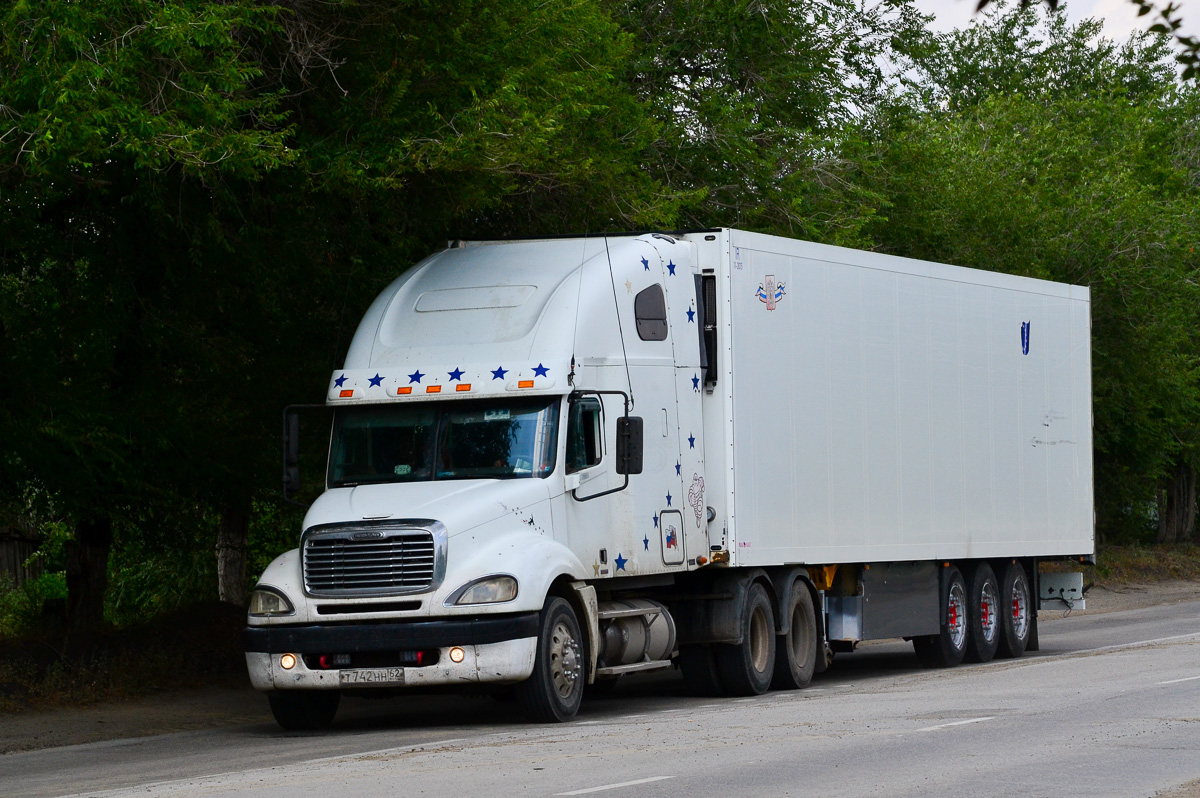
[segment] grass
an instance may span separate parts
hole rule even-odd
[[[1167,580],[1200,581],[1200,547],[1191,543],[1170,545],[1140,546],[1103,546],[1098,548],[1096,565],[1084,568],[1099,585],[1110,587],[1133,583],[1157,582]]]

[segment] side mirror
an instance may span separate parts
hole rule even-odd
[[[618,474],[641,474],[643,469],[643,421],[641,417],[624,416],[617,419],[616,440],[616,470]]]
[[[289,408],[285,410],[284,419],[283,441],[284,457],[284,495],[294,494],[299,491],[301,485],[299,469],[300,450],[299,445],[299,417],[297,413]]]

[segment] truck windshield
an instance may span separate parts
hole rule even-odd
[[[521,400],[498,400],[402,405],[376,405],[337,409],[335,416],[329,466],[329,487],[381,483],[456,479],[545,477],[554,470],[559,402],[558,398]]]

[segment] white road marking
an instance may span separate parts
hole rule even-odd
[[[675,778],[675,776],[658,776],[589,788],[555,794],[558,796],[571,796],[587,794],[643,784]]]
[[[931,731],[945,728],[965,725],[993,720],[995,716],[989,716],[946,723],[915,730],[921,732]]]
[[[1157,685],[1166,685],[1196,680],[1200,680],[1200,676],[1189,677],[1166,681],[1158,682]]]

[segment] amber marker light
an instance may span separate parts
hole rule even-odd
[[[455,646],[451,648],[448,653],[451,660],[455,663],[461,663],[465,657],[465,652],[463,648]]]
[[[426,394],[435,394],[441,392],[441,385],[431,385],[426,387]]]
[[[518,382],[518,388],[530,388],[534,387],[534,380],[522,380]]]
[[[466,392],[471,390],[471,384],[467,383],[461,383],[456,386],[456,392]]]
[[[409,385],[408,387],[401,387],[397,388],[397,395],[408,395],[412,393],[412,389]]]
[[[283,654],[280,658],[280,665],[285,670],[290,670],[294,668],[296,664],[296,659],[295,655],[289,653],[287,654]]]
[[[354,389],[342,389],[339,394],[339,398],[348,398],[352,397],[354,393]]]

